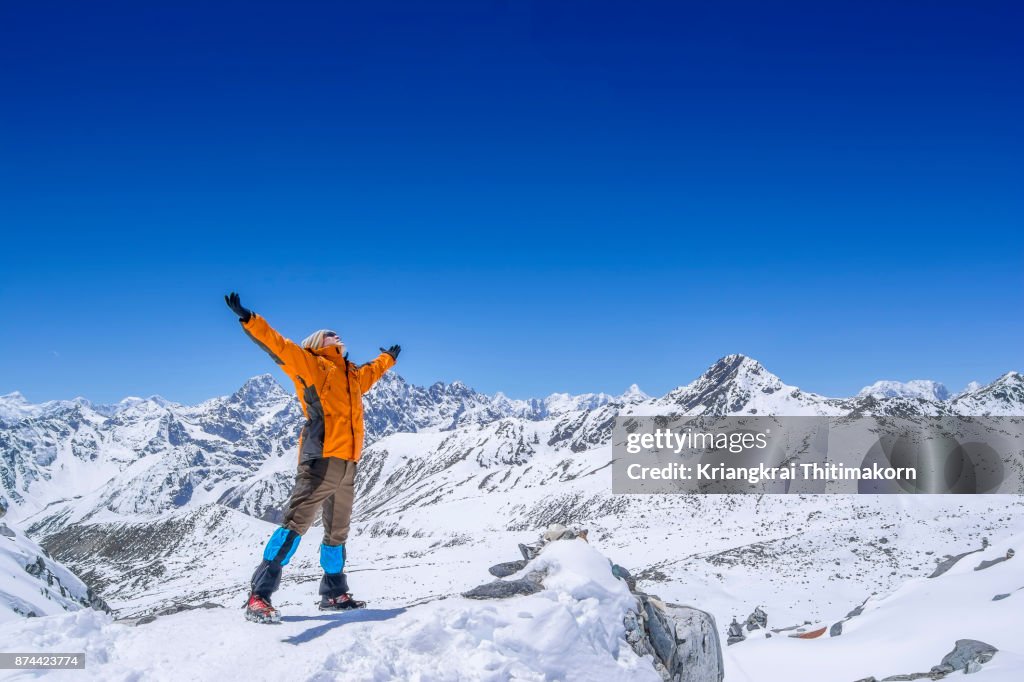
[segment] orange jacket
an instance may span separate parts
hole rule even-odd
[[[324,457],[336,457],[347,460],[359,461],[364,437],[364,429],[362,395],[396,362],[390,355],[382,352],[373,362],[358,366],[346,360],[337,346],[330,346],[315,350],[308,350],[281,336],[260,316],[253,313],[248,322],[242,324],[244,330],[257,345],[264,349],[293,381],[306,419],[300,435],[299,450],[300,463]]]

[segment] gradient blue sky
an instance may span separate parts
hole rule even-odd
[[[394,342],[405,347],[397,370],[416,383],[460,379],[481,390],[523,397],[558,391],[622,391],[632,382],[657,395],[689,381],[720,356],[737,351],[755,357],[789,383],[830,395],[848,395],[876,379],[935,378],[955,389],[1024,367],[1024,195],[1024,82],[1023,5],[1012,2],[407,2],[39,2],[0,4],[5,39],[0,47],[0,394],[20,389],[33,402],[82,395],[101,402],[150,393],[189,403],[230,392],[252,375],[278,370],[241,332],[221,297],[231,289],[292,339],[324,326],[338,329],[360,361]]]

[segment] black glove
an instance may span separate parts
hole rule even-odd
[[[398,345],[394,345],[389,348],[385,350],[382,346],[380,349],[381,352],[391,355],[394,360],[397,361],[398,356],[401,351],[401,347]]]
[[[239,318],[242,323],[247,323],[250,319],[253,312],[241,305],[239,295],[233,291],[231,294],[225,296],[225,300],[228,306]]]

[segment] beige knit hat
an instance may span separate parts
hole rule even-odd
[[[316,350],[322,348],[324,345],[324,336],[330,334],[338,335],[331,330],[321,329],[311,334],[301,341],[301,346],[306,349]]]

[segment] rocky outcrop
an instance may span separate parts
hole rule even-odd
[[[967,639],[956,640],[953,650],[944,656],[939,665],[932,667],[930,671],[914,673],[894,675],[879,679],[873,676],[855,681],[858,682],[905,682],[922,679],[937,680],[943,679],[952,673],[962,670],[966,674],[974,673],[980,671],[983,665],[991,660],[999,650],[995,647],[977,640]]]
[[[498,578],[504,578],[520,571],[528,564],[527,560],[518,560],[496,564],[488,569],[490,574]]]
[[[634,651],[643,656],[648,655],[653,656],[655,669],[666,682],[720,682],[724,677],[724,667],[720,642],[714,618],[707,612],[688,606],[662,603],[656,596],[636,592],[640,607],[636,614],[629,613],[625,620],[627,639]]]
[[[978,549],[972,550],[956,555],[948,555],[939,562],[933,572],[927,578],[935,578],[944,574],[963,558],[972,554],[980,552],[987,548],[989,543],[987,538],[982,538],[982,547]]]
[[[861,615],[864,607],[867,602],[867,598],[866,600],[848,613],[845,618],[833,624],[829,630],[829,635],[832,637],[838,636],[842,634],[844,623],[857,616]]]
[[[639,656],[651,656],[656,672],[667,682],[721,682],[725,674],[721,646],[715,621],[711,614],[689,606],[663,603],[658,597],[638,590],[636,581],[628,570],[610,562],[609,571],[618,579],[623,581],[636,599],[636,609],[627,613],[624,619],[627,643]],[[587,541],[587,531],[574,529],[556,523],[549,526],[540,536],[537,542],[518,545],[524,559],[494,565],[488,571],[499,579],[478,586],[464,593],[464,597],[475,599],[500,599],[543,591],[544,574],[530,571],[525,576],[514,580],[502,579],[520,572],[551,543]],[[750,617],[764,627],[767,623],[767,615],[758,608]]]
[[[932,672],[953,672],[959,670],[965,670],[965,672],[976,672],[982,664],[989,662],[999,650],[995,647],[981,641],[970,639],[962,639],[955,642],[954,649],[943,658],[939,666],[933,667]]]
[[[61,582],[61,578],[51,570],[42,556],[37,556],[35,561],[25,565],[24,570],[30,575],[52,588],[63,597],[79,603],[80,605],[108,613],[112,613],[112,611],[103,599],[87,586],[86,596],[77,596]]]
[[[734,617],[728,628],[727,635],[727,645],[732,645],[743,641],[746,639],[746,635],[744,634],[743,627]]]
[[[764,628],[767,628],[767,624],[768,620],[766,612],[759,607],[755,607],[755,609],[748,617],[745,624],[747,631],[751,631]]]

